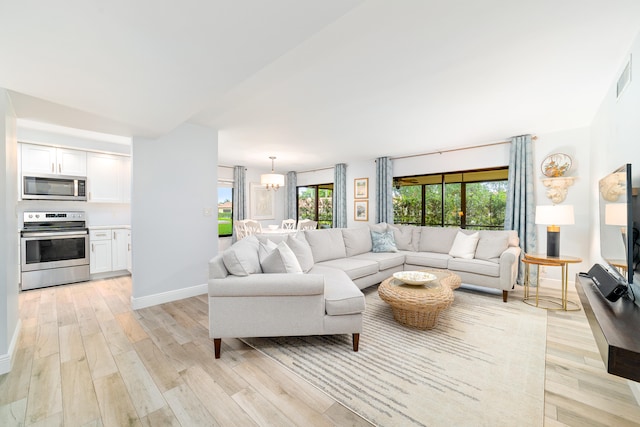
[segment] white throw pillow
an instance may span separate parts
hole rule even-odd
[[[301,267],[303,272],[306,273],[314,266],[314,260],[312,251],[310,246],[306,240],[303,232],[302,234],[300,232],[289,235],[286,241],[288,246],[292,250],[296,257]]]
[[[238,276],[247,276],[256,273],[261,273],[261,269],[258,252],[259,252],[259,240],[254,236],[249,236],[232,245],[222,253],[223,262],[228,271],[232,274]]]
[[[476,249],[479,239],[479,233],[477,232],[468,235],[460,231],[458,231],[450,251],[449,250],[449,255],[458,258],[469,259],[473,259],[475,254]]]
[[[294,253],[285,242],[280,242],[277,247],[268,254],[261,262],[262,269],[264,273],[295,273],[302,274],[302,269]]]
[[[274,250],[277,248],[277,244],[270,240],[266,240],[266,242],[260,242],[259,245],[259,253],[258,251],[259,259],[260,263],[262,263],[265,258]]]

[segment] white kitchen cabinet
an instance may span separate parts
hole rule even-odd
[[[130,232],[126,229],[111,229],[112,241],[112,271],[128,270],[129,264]]]
[[[121,175],[122,201],[125,203],[130,203],[131,199],[131,157],[123,157],[121,161]]]
[[[104,273],[112,271],[112,247],[111,230],[90,230],[90,274]]]
[[[88,198],[88,202],[117,203],[129,203],[130,199],[130,167],[131,163],[129,157],[98,153],[87,153],[87,176]]]
[[[54,174],[74,176],[86,176],[87,172],[87,154],[83,151],[32,144],[21,144],[21,159],[22,173]]]
[[[90,229],[90,274],[114,272],[126,270],[131,271],[131,237],[130,230],[126,228],[103,229]]]

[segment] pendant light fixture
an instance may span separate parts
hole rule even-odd
[[[274,170],[274,161],[277,157],[271,156],[270,157],[272,164],[271,173],[267,174],[261,174],[261,184],[266,186],[267,190],[272,189],[276,192],[280,186],[284,186],[285,179],[284,175],[275,173]]]

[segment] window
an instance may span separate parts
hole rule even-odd
[[[454,226],[470,229],[502,229],[504,225],[508,171],[507,167],[498,169],[394,178],[394,222],[401,224],[440,226]]]
[[[226,182],[218,182],[218,236],[220,237],[231,236],[233,229],[233,192],[232,183]]]
[[[331,228],[333,221],[333,183],[325,184],[305,186],[301,186],[297,187],[297,192],[298,220],[303,219],[310,219],[318,222],[318,228]]]

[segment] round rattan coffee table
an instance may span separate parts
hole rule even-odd
[[[460,286],[460,277],[446,270],[426,269],[422,271],[436,275],[437,279],[425,285],[408,285],[392,277],[382,282],[378,288],[380,298],[391,306],[393,314],[395,320],[402,324],[419,329],[431,329],[436,326],[437,320],[440,312],[451,305],[454,299],[452,286],[456,288]]]

